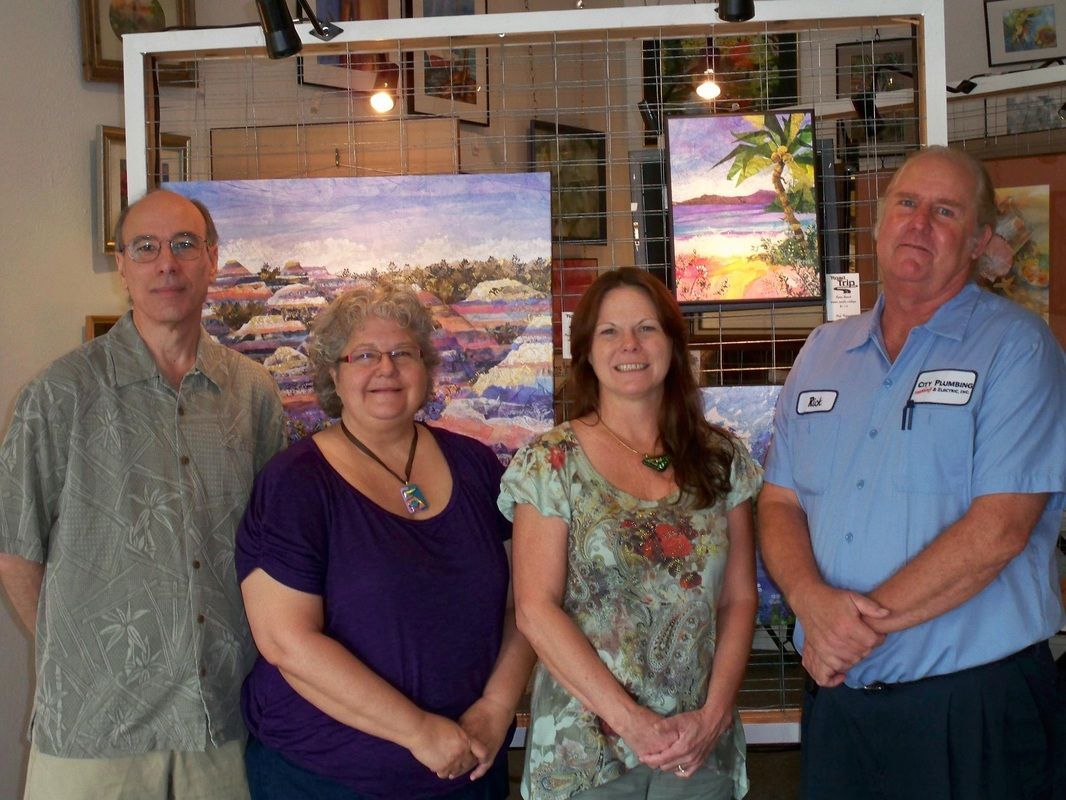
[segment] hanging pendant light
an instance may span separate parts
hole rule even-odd
[[[698,96],[703,99],[709,101],[716,99],[721,93],[721,88],[715,79],[715,74],[713,69],[709,67],[704,71],[702,80],[695,90]]]

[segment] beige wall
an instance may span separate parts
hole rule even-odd
[[[85,313],[118,313],[125,303],[105,257],[93,253],[93,144],[97,124],[120,124],[121,105],[118,85],[87,86],[81,79],[80,44],[76,3],[65,0],[44,0],[20,5],[19,12],[5,15],[4,68],[0,77],[0,107],[8,110],[0,132],[0,244],[3,253],[0,259],[0,340],[4,341],[0,386],[0,427],[6,430],[17,390],[48,361],[79,344]],[[31,651],[27,637],[17,628],[12,615],[0,611],[0,675],[4,676],[4,691],[0,693],[0,798],[19,797],[25,758],[24,732],[28,718],[31,681]]]
[[[0,373],[0,430],[6,431],[18,390],[51,360],[80,344],[85,314],[120,314],[127,305],[110,258],[97,251],[94,216],[96,125],[123,125],[120,85],[83,82],[77,0],[42,0],[21,4],[17,13],[5,15],[3,70],[0,74],[0,107],[7,110],[0,132],[0,281],[0,339],[3,351]],[[5,600],[0,615],[0,670],[4,688],[0,695],[0,799],[17,798],[21,792],[26,752],[24,736],[30,708],[32,664],[30,641],[17,626]],[[202,24],[228,24],[255,18],[252,0],[221,0],[200,3]]]
[[[93,203],[96,125],[123,125],[120,87],[115,84],[88,84],[81,80],[77,3],[70,0],[40,0],[22,5],[5,19],[4,68],[0,76],[0,107],[8,111],[0,131],[0,247],[0,330],[3,352],[0,374],[0,429],[6,430],[18,389],[52,359],[80,344],[84,315],[119,313],[126,303],[109,259],[97,252]],[[4,675],[4,691],[0,693],[0,798],[19,797],[26,752],[24,738],[30,703],[31,652],[27,638],[18,630],[11,614],[0,610],[0,675]],[[947,0],[948,76],[952,81],[985,70],[983,15],[973,12],[973,0]],[[197,3],[200,24],[232,24],[256,18],[252,0],[216,0]],[[590,7],[616,4],[605,0],[592,0]]]

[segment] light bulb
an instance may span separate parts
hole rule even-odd
[[[697,95],[705,100],[712,100],[718,97],[721,93],[721,89],[714,79],[714,70],[710,68],[705,70],[703,81],[697,86],[696,91]]]
[[[395,102],[391,93],[388,89],[382,89],[373,93],[370,98],[369,102],[374,111],[381,114],[387,113],[393,109]]]

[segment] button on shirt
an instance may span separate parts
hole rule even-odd
[[[817,328],[798,357],[779,400],[765,480],[796,492],[807,517],[815,559],[827,583],[868,593],[910,561],[943,530],[963,516],[976,496],[995,493],[1054,493],[1026,547],[981,593],[944,615],[893,635],[845,676],[848,685],[904,681],[955,671],[996,660],[1055,633],[1064,621],[1052,556],[1066,489],[1066,383],[1063,352],[1043,321],[1016,305],[970,284],[938,310],[931,320],[913,330],[894,364],[887,359],[880,333],[881,299],[870,313]]]
[[[36,635],[37,679],[32,730],[35,747],[47,754],[66,757],[111,757],[154,750],[201,750],[244,736],[239,707],[240,686],[255,657],[234,569],[234,535],[256,472],[283,443],[282,406],[272,379],[262,367],[201,335],[195,366],[176,390],[162,377],[128,314],[109,332],[53,363],[21,393],[9,431],[0,450],[0,551],[46,564]]]

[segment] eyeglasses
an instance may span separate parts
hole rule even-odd
[[[205,240],[193,233],[181,233],[168,240],[162,240],[155,236],[151,235],[138,236],[129,243],[116,249],[120,252],[125,252],[132,261],[139,263],[148,263],[156,260],[162,251],[162,247],[164,242],[168,245],[171,251],[178,260],[191,261],[197,259],[205,249]]]
[[[412,346],[404,346],[385,352],[374,350],[359,350],[340,357],[338,363],[345,362],[359,367],[370,368],[380,364],[383,356],[387,356],[397,368],[401,368],[412,365],[420,360],[422,355],[420,348]]]

